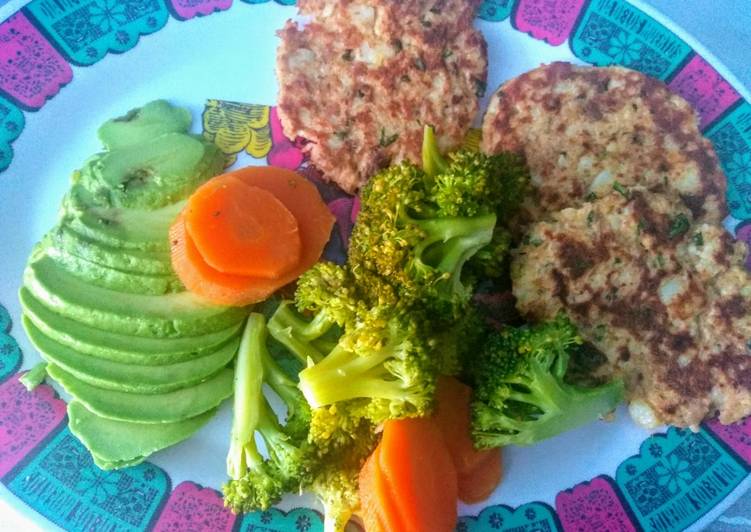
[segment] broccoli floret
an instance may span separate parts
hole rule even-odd
[[[229,452],[227,458],[227,469],[230,481],[223,486],[225,504],[237,512],[265,509],[279,501],[285,492],[298,487],[310,468],[308,452],[305,447],[307,440],[307,430],[302,430],[310,416],[306,402],[291,381],[274,362],[267,350],[267,330],[264,316],[255,312],[248,319],[240,344],[236,364],[233,420]],[[282,427],[264,395],[262,388],[265,381],[275,391],[287,406],[290,425]],[[267,447],[270,458],[264,459],[258,451],[255,435],[260,434]]]
[[[507,232],[495,230],[499,216],[505,217],[517,206],[526,190],[527,174],[522,158],[508,154],[487,156],[477,152],[461,151],[445,157],[440,154],[432,130],[428,127],[425,132],[423,147],[423,170],[407,162],[391,167],[373,177],[362,191],[362,207],[350,241],[348,264],[358,282],[368,273],[376,273],[395,289],[401,300],[420,302],[437,318],[450,320],[460,315],[468,302],[473,288],[473,275],[462,275],[465,264],[473,261],[477,253],[491,243],[492,249],[478,260],[484,271],[496,274],[508,248]]]
[[[509,231],[503,227],[496,226],[490,243],[478,251],[470,260],[467,266],[467,270],[468,274],[480,279],[497,279],[503,276],[508,270],[508,253],[511,247],[511,235]]]
[[[317,362],[323,358],[327,351],[326,339],[327,335],[336,324],[334,320],[329,314],[322,312],[315,315],[311,320],[307,320],[295,311],[294,304],[288,301],[282,301],[268,322],[268,330],[271,336],[284,347],[304,365],[310,360]]]
[[[373,409],[368,405],[368,411],[377,411],[390,418],[396,418],[427,414],[432,406],[437,369],[436,362],[425,341],[426,335],[423,331],[425,321],[419,318],[419,312],[395,312],[388,320],[376,319],[367,321],[354,329],[345,331],[336,347],[319,362],[304,369],[299,375],[299,386],[308,402],[315,409],[360,398],[375,402]]]
[[[489,328],[484,317],[474,305],[469,305],[462,316],[445,328],[434,328],[430,343],[430,349],[440,374],[456,376],[461,374],[465,369],[473,365],[489,332]]]
[[[529,173],[522,156],[508,152],[490,156],[475,151],[461,150],[448,155],[448,162],[444,170],[435,176],[433,195],[441,215],[458,217],[473,216],[489,213],[496,213],[500,220],[504,220],[517,211],[529,188]]]
[[[591,421],[613,410],[623,400],[623,383],[619,379],[592,389],[568,384],[564,380],[572,350],[581,344],[582,340],[574,326],[563,314],[554,320],[533,326],[509,327],[490,335],[478,358],[469,368],[474,382],[474,393],[472,405],[472,433],[476,446],[480,448],[500,447],[511,444],[528,445],[553,436]]]
[[[353,277],[346,267],[331,262],[323,261],[313,266],[298,279],[295,295],[295,303],[299,311],[316,314],[318,320],[322,316],[342,327],[355,323],[358,316],[367,311],[365,303],[357,292]]]
[[[358,476],[363,464],[377,443],[377,435],[371,426],[361,425],[352,432],[350,442],[345,446],[330,448],[318,458],[318,468],[312,472],[312,480],[306,488],[316,495],[324,506],[324,532],[343,532],[347,523],[353,514],[360,506],[358,483]]]
[[[467,259],[491,241],[496,220],[495,213],[471,218],[435,217],[436,207],[431,202],[425,174],[409,162],[383,171],[372,178],[362,193],[362,208],[351,237],[348,264],[359,283],[365,274],[380,274],[398,293],[400,298],[435,305],[442,315],[448,305],[449,311],[466,304],[471,293],[471,287],[462,283],[461,270]]]

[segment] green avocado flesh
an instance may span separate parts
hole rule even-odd
[[[224,163],[221,153],[215,146],[206,143],[202,139],[181,133],[167,133],[157,138],[126,146],[104,153],[76,175],[77,183],[96,194],[101,206],[132,209],[157,209],[184,199],[199,185],[223,169]]]
[[[103,145],[109,149],[113,149],[150,140],[166,133],[180,132],[184,133],[188,131],[192,121],[190,112],[186,109],[173,106],[163,100],[157,100],[149,103],[140,108],[132,110],[124,116],[108,120],[98,129],[98,136]]]
[[[234,338],[213,352],[196,359],[170,364],[156,366],[119,363],[81,353],[57,342],[42,333],[28,318],[24,316],[23,324],[30,340],[46,361],[63,369],[84,382],[105,389],[128,392],[150,394],[166,392],[194,385],[215,374],[232,360],[237,350],[240,338]]]
[[[171,224],[184,207],[187,202],[179,201],[155,210],[112,208],[98,206],[91,197],[90,193],[81,187],[75,185],[63,201],[63,209],[68,215],[68,224],[75,231],[92,240],[108,246],[119,248],[169,252],[168,230]]]
[[[190,133],[191,113],[160,99],[103,124],[97,132],[105,150],[90,157],[72,176],[70,189],[64,198],[57,223],[35,247],[27,263],[19,296],[23,311],[23,325],[29,338],[47,363],[47,375],[74,397],[68,408],[70,429],[92,453],[95,463],[104,469],[122,468],[141,462],[152,453],[186,439],[206,423],[233,390],[232,361],[237,351],[247,309],[214,305],[185,290],[171,266],[169,228],[197,187],[223,170],[225,159],[218,147]]]
[[[176,275],[143,275],[131,272],[125,272],[93,262],[81,257],[76,256],[54,246],[46,247],[46,254],[67,271],[82,280],[100,287],[122,292],[147,295],[159,295],[185,290]]]
[[[47,373],[54,379],[71,395],[93,413],[109,419],[142,423],[170,423],[190,418],[215,408],[233,393],[233,371],[228,369],[222,371],[201,383],[169,392],[154,394],[143,394],[106,390],[87,384],[54,364],[48,364]]]
[[[99,243],[71,229],[66,223],[55,228],[44,238],[57,248],[73,256],[80,257],[96,264],[128,273],[143,275],[173,275],[169,252],[153,252],[134,250],[119,249]]]
[[[85,282],[68,272],[46,254],[28,264],[24,274],[24,285],[44,305],[63,316],[97,328],[138,336],[165,337],[190,336],[213,332],[233,325],[244,319],[245,311],[239,308],[219,307],[208,303],[187,291],[156,296],[131,294],[105,289]]]
[[[187,439],[209,421],[216,411],[211,410],[197,416],[173,423],[138,423],[112,420],[94,414],[79,402],[74,400],[68,406],[69,428],[90,451],[96,464],[103,469],[115,469],[138,464],[155,452]]]
[[[48,309],[35,298],[26,288],[21,288],[19,297],[24,313],[24,317],[49,338],[79,353],[119,363],[142,365],[165,365],[188,361],[214,352],[231,339],[239,338],[242,322],[219,331],[199,336],[185,336],[167,339],[129,336],[87,326],[77,321],[62,317]]]

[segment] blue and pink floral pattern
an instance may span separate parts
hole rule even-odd
[[[167,473],[149,462],[115,472],[102,472],[67,428],[64,402],[45,384],[29,394],[17,379],[22,354],[11,333],[11,315],[0,305],[0,480],[19,498],[64,529],[150,530],[314,532],[322,530],[321,514],[311,509],[298,508],[286,513],[275,509],[237,517],[223,507],[219,492],[186,481],[173,488]],[[678,530],[696,521],[732,491],[751,471],[751,419],[727,427],[710,421],[697,433],[675,429],[647,438],[638,454],[619,465],[615,477],[599,476],[557,494],[554,508],[537,501],[514,508],[499,505],[487,507],[478,515],[459,518],[457,531],[594,531]],[[665,27],[625,0],[484,0],[477,15],[488,22],[509,19],[515,28],[557,47],[567,42],[576,56],[594,65],[620,64],[668,81],[671,88],[696,105],[704,131],[714,143],[728,179],[728,204],[735,219],[736,238],[751,243],[751,106],[708,62]],[[74,77],[71,65],[92,66],[109,52],[123,53],[135,46],[141,37],[165,27],[170,17],[183,21],[232,8],[233,0],[34,0],[0,24],[0,172],[10,167],[13,155],[12,144],[24,130],[25,113],[38,111]],[[337,220],[335,234],[325,252],[328,259],[343,261],[359,201],[326,184],[304,156],[301,139],[286,139],[273,106],[209,100],[203,113],[204,134],[223,148],[230,161],[241,155],[264,159],[270,164],[297,170],[316,184]],[[245,4],[267,3],[271,0],[240,0]],[[277,4],[292,5],[295,0],[274,0]]]

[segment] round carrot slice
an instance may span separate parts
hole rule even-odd
[[[170,231],[172,267],[187,289],[216,304],[242,306],[263,301],[279,289],[293,281],[317,262],[330,237],[334,219],[314,185],[301,176],[288,170],[269,167],[252,167],[227,174],[238,178],[248,185],[255,186],[273,194],[292,214],[297,221],[301,246],[301,252],[298,263],[293,269],[275,279],[238,275],[221,272],[207,263],[187,232],[183,216],[178,216]],[[252,183],[247,179],[248,175],[259,176]]]
[[[473,469],[458,476],[458,495],[461,500],[468,504],[472,504],[480,502],[487,499],[495,490],[500,483],[502,476],[502,457],[500,448],[484,450],[482,461],[478,462]]]
[[[296,172],[282,168],[267,166],[250,166],[233,171],[228,174],[237,178],[249,185],[261,188],[270,192],[290,211],[298,222],[302,247],[301,263],[306,263],[313,259],[306,269],[316,262],[329,239],[334,222],[334,217],[322,199],[315,185]]]
[[[210,180],[196,190],[189,200],[184,213],[185,224],[188,233],[208,265],[223,273],[275,279],[292,270],[299,262],[301,251],[301,241],[297,222],[294,216],[271,192],[258,187],[249,185],[231,175],[224,175]]]
[[[208,265],[193,242],[187,232],[183,217],[181,214],[172,225],[169,234],[170,238],[172,266],[185,288],[215,304],[233,306],[244,306],[253,302],[253,296],[258,295],[257,284],[262,282],[267,284],[275,282],[271,280],[222,273]]]

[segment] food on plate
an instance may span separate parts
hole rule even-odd
[[[46,372],[72,396],[94,414],[113,420],[147,423],[159,423],[176,422],[194,417],[215,408],[232,394],[232,369],[222,369],[199,383],[170,391],[154,393],[140,393],[101,388],[83,381],[56,365],[51,363]]]
[[[223,273],[271,279],[275,279],[287,273],[299,263],[301,246],[298,224],[293,214],[270,192],[261,188],[249,185],[231,175],[223,175],[213,179],[203,185],[191,195],[183,214],[186,231],[209,266]]]
[[[178,443],[190,437],[213,417],[215,410],[210,410],[197,416],[176,422],[164,423],[145,423],[114,420],[94,414],[75,399],[68,403],[67,410],[70,430],[86,447],[91,453],[97,466],[104,470],[124,468],[138,464],[155,452]]]
[[[173,268],[184,285],[191,291],[218,305],[244,306],[265,300],[280,288],[290,283],[318,261],[331,234],[334,218],[314,185],[299,174],[289,170],[271,167],[245,167],[217,177],[206,183],[191,196],[183,213],[175,219],[169,232]]]
[[[45,371],[73,397],[68,409],[70,430],[89,448],[96,464],[105,470],[139,463],[153,452],[187,438],[210,419],[219,404],[231,394],[232,371],[226,368],[234,357],[247,310],[213,305],[185,290],[171,269],[168,234],[173,218],[181,211],[190,192],[223,168],[223,157],[218,148],[188,133],[190,113],[159,100],[104,124],[98,133],[106,149],[90,158],[74,175],[57,224],[35,247],[25,271],[20,296],[26,333],[47,363]]]
[[[369,267],[364,253],[342,265],[324,261],[317,263],[298,279],[294,300],[268,304],[267,319],[254,313],[245,330],[251,340],[244,342],[237,365],[233,442],[228,459],[230,481],[224,486],[225,502],[235,510],[263,509],[279,500],[285,492],[302,490],[314,493],[324,503],[326,530],[341,530],[360,505],[357,475],[380,438],[379,427],[394,420],[430,417],[434,411],[439,375],[458,375],[482,343],[485,324],[470,302],[474,282],[463,278],[463,264],[470,264],[481,246],[493,244],[497,221],[501,231],[506,218],[504,196],[495,192],[503,185],[513,194],[521,194],[526,182],[522,160],[514,156],[489,157],[460,151],[443,158],[427,130],[424,160],[432,175],[407,162],[382,172],[408,176],[411,190],[402,187],[400,181],[377,176],[368,183],[357,224],[366,235],[373,235],[398,217],[407,222],[405,228],[390,230],[391,247],[408,238],[401,251],[390,251],[385,243],[382,252],[398,253],[400,273]],[[462,483],[478,477],[482,481],[461,494],[471,500],[484,497],[500,477],[500,457],[484,458],[499,451],[479,452],[472,449],[469,427],[469,397],[457,383],[443,394],[456,402],[440,414],[441,426],[455,433],[449,446],[461,467]],[[262,389],[266,382],[286,404],[289,417],[283,424],[267,425],[268,401]],[[270,366],[280,352],[297,362],[292,376]],[[460,210],[442,199],[466,189],[477,191]],[[253,436],[257,431],[270,449],[268,459],[256,454]],[[456,486],[451,497],[447,522],[455,518]],[[438,292],[429,283],[451,277],[452,282]],[[425,277],[423,285],[405,279],[413,273]],[[507,256],[509,240],[504,237],[497,250]],[[275,444],[284,439],[284,456],[275,453]],[[279,392],[271,381],[290,383]],[[452,310],[440,316],[431,313],[447,306]],[[423,232],[433,224],[438,238]],[[481,463],[489,471],[481,476],[476,469]],[[398,283],[418,287],[409,293]],[[397,201],[401,192],[409,196],[406,202]],[[493,264],[500,264],[504,257],[492,257]],[[465,283],[457,296],[454,285]],[[487,199],[478,191],[492,191]],[[449,469],[457,476],[450,456]],[[388,470],[400,475],[407,470]],[[439,293],[444,303],[435,302]]]
[[[237,337],[223,343],[203,356],[192,356],[187,360],[181,362],[157,364],[132,361],[123,363],[101,358],[74,347],[70,347],[53,339],[36,326],[32,320],[24,316],[24,326],[30,339],[55,367],[65,371],[81,381],[102,390],[110,390],[146,394],[157,394],[183,389],[199,384],[223,369],[234,357],[239,343]],[[158,343],[167,343],[164,339]]]
[[[30,393],[32,391],[46,379],[47,375],[47,362],[39,362],[28,371],[21,376],[19,380]]]
[[[464,309],[472,293],[478,272],[492,276],[501,275],[510,243],[510,236],[505,224],[527,189],[528,173],[522,159],[507,153],[489,156],[463,149],[444,158],[440,154],[430,127],[426,127],[422,169],[408,162],[393,166],[375,175],[362,191],[360,212],[350,240],[348,260],[355,277],[371,277],[375,274],[384,279],[402,300],[421,300],[433,319],[452,318]]]
[[[278,111],[285,134],[290,138],[301,137],[307,141],[303,148],[327,179],[336,183],[347,192],[355,192],[375,173],[393,163],[404,161],[420,162],[424,124],[437,127],[438,143],[443,152],[459,147],[479,108],[479,98],[485,91],[487,72],[486,44],[480,32],[472,26],[478,0],[455,0],[442,7],[423,2],[397,2],[366,0],[355,2],[339,0],[303,2],[299,8],[313,19],[302,27],[290,20],[279,33],[281,41],[277,54],[277,75],[279,82]]]
[[[435,421],[430,418],[412,418],[387,421],[384,425],[381,440],[361,471],[359,481],[363,520],[367,531],[380,531],[411,530],[420,532],[453,530],[457,517],[457,477],[452,458]]]
[[[563,315],[559,315],[550,321],[516,327],[507,326],[496,332],[491,332],[485,340],[479,353],[468,369],[473,384],[472,415],[472,433],[476,445],[481,448],[491,448],[509,445],[529,445],[590,422],[613,411],[623,401],[623,384],[619,379],[593,388],[567,383],[569,361],[573,350],[583,342],[572,323]]]
[[[352,437],[346,444],[322,446],[316,445],[309,439],[311,415],[310,408],[296,384],[295,376],[283,369],[268,349],[279,349],[269,337],[265,316],[254,312],[248,319],[236,364],[235,393],[232,431],[226,469],[231,480],[222,487],[226,505],[236,511],[250,511],[267,508],[277,503],[286,492],[308,491],[313,493],[324,503],[326,530],[343,530],[359,503],[357,496],[357,475],[364,460],[374,444],[375,433],[368,427],[347,427]],[[264,394],[263,385],[268,386],[283,403],[287,411],[284,423],[280,423]],[[256,435],[260,436],[268,450],[268,457],[261,456],[256,443]]]
[[[751,278],[743,267],[744,249],[721,226],[697,221],[678,196],[650,192],[638,186],[624,193],[614,192],[593,202],[560,211],[531,227],[522,245],[515,253],[512,266],[513,289],[520,311],[531,320],[548,320],[564,310],[579,329],[582,336],[608,358],[595,375],[623,377],[634,418],[649,426],[666,423],[682,427],[696,427],[705,418],[718,412],[721,423],[731,423],[751,413],[751,363],[748,341],[751,336]]]
[[[530,168],[534,193],[525,203],[519,222],[529,223],[561,209],[581,205],[585,199],[609,194],[615,182],[627,188],[638,185],[653,191],[678,194],[696,219],[710,223],[720,223],[726,214],[725,197],[726,182],[711,142],[700,133],[696,110],[682,97],[673,93],[661,82],[636,71],[618,67],[584,67],[558,62],[532,70],[503,84],[491,99],[483,120],[483,152],[514,151],[524,155]]]
[[[452,459],[457,475],[458,498],[467,503],[475,503],[486,499],[500,483],[502,471],[501,450],[497,448],[480,450],[476,448],[471,437],[471,416],[470,405],[473,392],[472,388],[453,377],[441,376],[438,380],[435,410],[433,416]]]
[[[313,164],[347,192],[361,191],[346,261],[319,261],[335,221],[315,184],[289,169],[253,166],[218,175],[226,161],[217,146],[189,133],[191,113],[160,100],[105,123],[97,132],[105,148],[75,172],[57,224],[31,252],[20,293],[24,328],[45,361],[22,377],[29,390],[48,376],[70,395],[69,425],[102,469],[124,468],[192,435],[234,394],[224,502],[235,512],[266,510],[289,493],[311,493],[322,502],[326,532],[343,532],[352,516],[360,516],[367,530],[451,530],[457,522],[457,501],[484,501],[501,481],[503,446],[533,444],[612,413],[626,397],[634,418],[647,425],[666,423],[693,428],[717,411],[723,424],[751,414],[750,279],[742,267],[743,250],[722,230],[724,183],[712,146],[699,132],[695,110],[659,82],[620,67],[586,68],[560,63],[540,67],[504,84],[494,95],[484,120],[482,138],[468,132],[486,84],[486,43],[472,25],[478,0],[391,2],[369,0],[300,0],[299,11],[313,19],[301,27],[290,21],[281,32],[277,61],[280,89],[279,114],[288,137],[301,137]],[[482,310],[477,300],[504,292],[507,309],[493,316]]]

